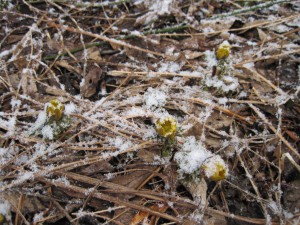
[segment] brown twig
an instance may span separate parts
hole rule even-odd
[[[56,23],[50,22],[48,22],[48,25],[51,27],[63,29],[73,33],[77,33],[85,35],[96,38],[100,40],[105,41],[109,43],[125,47],[133,49],[147,53],[165,58],[166,58],[166,55],[161,53],[156,52],[138,47],[127,43],[123,41],[118,40],[101,35],[86,31],[82,29],[79,29],[75,28],[65,25],[61,25]]]

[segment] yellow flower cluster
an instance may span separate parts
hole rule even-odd
[[[216,155],[208,159],[207,160],[207,161],[203,163],[201,168],[205,176],[210,179],[214,181],[219,181],[225,179],[228,175],[228,168],[224,161],[219,155]]]
[[[174,138],[176,134],[177,128],[177,122],[175,118],[171,116],[167,116],[167,117],[157,120],[156,125],[156,129],[158,134],[163,137],[171,139],[175,139]]]
[[[231,45],[227,42],[229,41],[224,41],[218,48],[216,52],[217,59],[225,59],[229,57],[230,53]]]
[[[51,100],[46,109],[47,114],[49,118],[53,118],[57,121],[61,119],[62,118],[65,107],[64,106],[59,100],[55,99],[54,99],[52,100]]]

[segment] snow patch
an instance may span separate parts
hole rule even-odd
[[[186,138],[184,144],[181,146],[181,150],[175,154],[175,159],[179,167],[179,172],[187,174],[191,174],[197,170],[199,170],[204,161],[209,157],[212,156],[212,153],[208,151],[205,147],[202,142],[196,140],[195,137],[190,137]]]
[[[65,108],[64,113],[67,115],[69,115],[75,112],[76,111],[76,107],[74,103],[71,102],[71,103],[65,105]]]
[[[144,95],[144,99],[145,105],[147,109],[153,109],[157,108],[162,107],[166,104],[167,98],[167,96],[165,92],[161,90],[150,87],[151,88],[148,88]]]
[[[52,127],[48,125],[47,125],[43,127],[41,131],[43,138],[43,139],[47,139],[52,140],[54,137],[54,131]]]

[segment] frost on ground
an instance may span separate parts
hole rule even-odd
[[[159,224],[229,224],[299,224],[300,195],[299,170],[300,111],[299,14],[300,4],[296,1],[266,1],[262,3],[248,1],[107,0],[99,2],[5,1],[0,2],[1,27],[0,39],[0,219],[19,224],[109,224],[140,224],[155,220]]]
[[[194,173],[196,170],[200,170],[201,166],[204,162],[206,160],[213,155],[212,154],[212,153],[208,151],[202,143],[195,140],[195,137],[187,137],[187,140],[185,140],[183,145],[179,152],[177,152],[175,156],[175,160],[177,161],[179,169],[181,173],[190,174]]]

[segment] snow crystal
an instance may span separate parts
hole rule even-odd
[[[16,117],[13,117],[9,119],[6,124],[8,128],[8,130],[7,135],[9,136],[14,135],[15,131],[16,119]]]
[[[208,157],[212,156],[212,153],[208,151],[202,143],[202,142],[196,140],[195,137],[187,137],[183,145],[181,146],[181,150],[175,154],[175,159],[178,164],[179,168],[179,171],[183,173],[190,174],[194,172],[199,169],[203,163]]]
[[[247,63],[243,65],[245,68],[250,68],[248,69],[254,68],[254,63],[252,62],[248,63]]]
[[[274,4],[274,5],[269,7],[269,11],[270,10],[277,12],[280,11],[280,6],[278,4]]]
[[[283,109],[279,108],[278,109],[275,115],[276,115],[277,119],[280,119],[282,115],[282,110]]]
[[[142,116],[146,116],[147,114],[145,110],[141,108],[135,107],[131,107],[129,110],[125,111],[122,115],[129,117]]]
[[[272,212],[277,215],[280,215],[280,207],[278,207],[277,203],[274,201],[270,201],[267,205],[269,209],[271,209]]]
[[[266,214],[268,215],[265,215],[266,219],[266,225],[271,225],[272,224],[271,220],[272,220],[270,216],[271,215]]]
[[[44,212],[39,212],[41,213],[36,213],[33,218],[33,222],[36,223],[41,220],[43,219]]]
[[[174,206],[174,202],[168,201],[167,200],[168,207],[169,205],[172,209]]]
[[[146,76],[149,78],[153,78],[157,76],[157,74],[152,72],[149,72],[149,74],[148,72]]]
[[[281,105],[286,103],[286,101],[290,99],[290,96],[288,94],[284,93],[282,93],[282,94],[275,97],[275,103],[276,101],[277,105]]]
[[[15,160],[15,164],[18,165],[22,165],[24,163],[28,162],[29,158],[29,156],[24,154],[20,156]],[[0,154],[1,156],[1,152]]]
[[[71,103],[65,105],[65,108],[64,113],[67,115],[69,115],[75,112],[76,111],[76,107],[74,103],[71,102]]]
[[[12,108],[19,107],[20,107],[21,103],[21,101],[16,99],[17,98],[12,98],[10,103],[12,107]]]
[[[234,90],[239,86],[238,79],[235,78],[231,76],[224,76],[222,79],[222,80],[217,77],[215,77],[207,76],[204,81],[205,85],[209,87],[214,87],[220,89],[225,92],[233,91]]]
[[[18,180],[16,180],[16,183],[20,183],[19,184],[24,182],[34,177],[34,173],[32,172],[23,172],[25,173],[21,173],[18,178]]]
[[[256,42],[248,41],[245,43],[250,46],[256,46],[258,44]]]
[[[154,138],[157,134],[156,130],[151,126],[149,126],[145,131],[144,135],[143,136],[143,140],[145,140],[149,139]]]
[[[238,98],[244,98],[248,96],[247,92],[243,91],[241,91],[238,96]]]
[[[223,79],[226,83],[226,84],[222,86],[222,90],[225,92],[232,91],[234,90],[239,86],[238,79],[235,78],[231,76],[224,76]]]
[[[103,175],[108,179],[106,180],[110,180],[114,178],[116,176],[112,173],[107,173]]]
[[[173,55],[175,48],[174,46],[171,46],[167,48],[166,53],[168,55]]]
[[[70,181],[65,177],[59,177],[55,179],[52,179],[53,182],[60,182],[67,186],[70,185]]]
[[[114,26],[112,26],[111,29],[115,31],[118,31],[118,27]]]
[[[9,221],[12,219],[10,217],[11,207],[10,203],[7,201],[0,200],[0,214],[2,214],[8,222]]]
[[[288,21],[285,23],[289,26],[291,26],[298,27],[299,29],[300,25],[300,17],[295,18],[294,20]]]
[[[43,135],[43,139],[47,139],[52,140],[54,137],[54,131],[52,127],[48,125],[47,125],[43,127],[41,131],[42,135]]]
[[[148,88],[144,95],[144,100],[147,109],[154,109],[159,107],[163,107],[166,103],[167,99],[167,97],[166,93],[160,90],[149,87],[151,88]]]
[[[228,102],[228,98],[224,97],[223,98],[219,98],[218,101],[219,104],[224,105]]]
[[[3,157],[6,153],[8,150],[7,148],[0,148],[0,156]]]
[[[210,116],[213,111],[213,107],[211,106],[207,106],[205,109],[205,111],[201,111],[198,116],[198,121],[200,121],[202,123],[206,121]]]
[[[195,221],[199,223],[197,224],[202,224],[203,222],[203,215],[204,217],[203,212],[202,214],[199,210],[195,210],[195,211],[190,214],[192,215],[189,215],[189,218],[193,221]]]
[[[136,35],[139,36],[143,34],[139,31],[135,30],[131,32],[132,35]]]
[[[290,28],[285,25],[281,24],[280,24],[276,26],[271,28],[271,30],[275,31],[279,33],[284,33],[290,30]]]
[[[129,97],[125,100],[123,100],[124,103],[133,104],[137,104],[142,102],[142,100],[141,96],[137,95],[135,96],[131,96]],[[130,95],[131,93],[129,92],[128,94]]]
[[[43,155],[45,155],[47,149],[47,145],[44,144],[46,143],[40,142],[38,144],[37,142],[34,146],[35,151],[36,150],[34,154],[33,153],[33,158],[37,158]]]
[[[273,145],[268,145],[266,150],[268,151],[266,152],[273,152],[274,151],[276,147]]]
[[[0,58],[3,58],[4,56],[9,55],[12,51],[12,49],[8,50],[3,50],[0,54]]]
[[[116,156],[121,153],[133,146],[133,144],[130,140],[126,140],[126,139],[120,136],[115,137],[117,138],[112,138],[108,137],[107,139],[109,143],[109,146],[112,146],[118,148],[118,150],[116,151],[111,152],[107,152],[103,153],[103,157],[106,158],[108,158],[112,156]]]
[[[284,213],[285,218],[290,219],[294,217],[294,213],[289,212],[285,210],[283,210],[283,215]]]
[[[33,133],[34,132],[40,128],[45,124],[47,120],[47,116],[45,111],[41,111],[38,115],[38,117],[33,126],[30,128],[29,133]]]
[[[158,15],[162,15],[167,14],[169,13],[171,8],[171,4],[173,0],[163,0],[165,1],[157,0],[153,0],[155,1],[151,1],[149,2],[153,4],[150,4],[150,8],[149,9],[156,12]]]
[[[208,50],[207,50],[204,52],[207,64],[208,67],[211,68],[212,68],[212,67],[217,65],[217,60],[215,56],[215,52]]]
[[[123,151],[129,148],[133,145],[131,141],[124,141],[123,138],[119,137],[118,136],[115,140],[115,146],[117,147],[122,151]]]
[[[164,187],[166,191],[167,190],[170,190],[171,187],[170,184],[166,183]]]
[[[160,68],[159,67],[158,72],[167,72],[174,73],[179,71],[181,67],[178,63],[174,62],[167,62],[165,63],[161,63]]]
[[[204,34],[208,34],[211,33],[216,31],[212,28],[210,27],[207,27],[203,28],[203,32]]]

